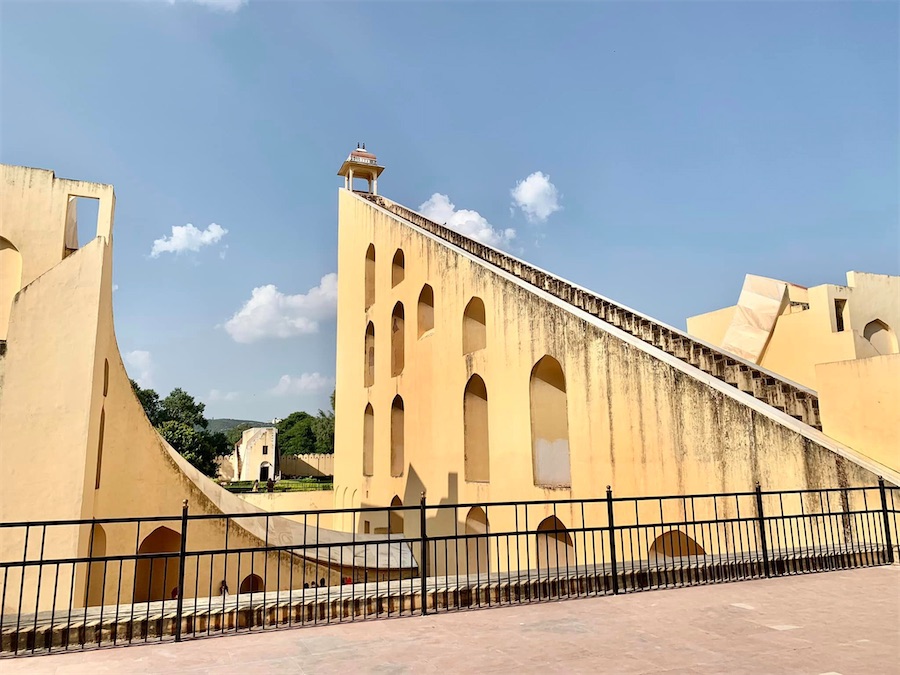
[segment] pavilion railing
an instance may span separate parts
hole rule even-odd
[[[745,492],[617,498],[609,487],[603,498],[430,504],[422,493],[418,504],[306,512],[190,514],[186,501],[179,516],[0,523],[0,605],[3,657],[253,631],[520,604],[890,564],[898,560],[900,490],[879,480],[878,486],[776,491],[756,489]],[[56,554],[80,546],[79,557]]]

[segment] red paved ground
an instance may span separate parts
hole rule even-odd
[[[448,673],[591,673],[743,674],[880,675],[900,674],[900,565],[876,568],[515,607],[230,636],[159,645],[139,646],[0,661],[2,675],[25,673],[46,675],[148,673],[239,675],[265,674]]]

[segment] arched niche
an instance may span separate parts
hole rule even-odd
[[[88,581],[88,586],[86,590],[87,598],[86,604],[90,606],[102,605],[105,601],[104,592],[105,579],[109,574],[108,563],[101,562],[91,562]],[[93,524],[92,529],[89,549],[91,558],[101,558],[107,555],[107,535],[101,524]],[[118,575],[118,567],[113,567],[112,572]]]
[[[490,570],[490,551],[488,534],[489,530],[488,518],[483,508],[479,506],[473,506],[468,511],[465,522],[464,531],[467,536],[465,546],[466,550],[464,558],[466,565],[467,574],[482,574]]]
[[[95,489],[100,489],[103,454],[105,431],[105,408],[102,408],[100,416],[98,436],[97,455],[95,474]]]
[[[265,586],[262,578],[256,574],[250,574],[245,577],[240,584],[239,591],[241,594],[252,593],[259,593],[265,591]]]
[[[9,320],[12,306],[16,293],[21,289],[22,271],[22,256],[16,247],[7,239],[0,237],[0,340],[6,340],[8,335]]]
[[[405,421],[404,404],[401,397],[398,394],[393,400],[391,410],[391,451],[390,455],[391,477],[399,477],[403,475],[405,459],[404,454],[405,430]]]
[[[392,262],[392,287],[396,287],[401,282],[402,282],[405,276],[405,257],[402,249],[398,248],[393,257]]]
[[[369,322],[366,329],[364,344],[364,387],[370,387],[374,384],[375,374],[375,330],[373,322]]]
[[[485,348],[486,344],[486,320],[485,307],[483,301],[477,297],[473,297],[469,302],[464,310],[463,323],[463,355],[468,354]]]
[[[893,354],[898,352],[898,343],[897,338],[893,330],[883,321],[879,319],[875,319],[864,326],[863,336],[880,355],[886,355]]]
[[[371,404],[367,404],[364,413],[363,436],[363,474],[366,476],[372,476],[374,472],[374,411]]]
[[[434,295],[433,288],[429,285],[425,283],[419,295],[417,310],[417,335],[420,338],[433,329],[435,324],[434,311]]]
[[[658,557],[673,558],[704,556],[706,554],[703,548],[693,539],[682,531],[675,529],[663,533],[654,540],[649,549],[649,556],[651,560]]]
[[[571,477],[567,409],[567,394],[565,376],[560,363],[551,356],[544,356],[536,364],[532,370],[530,381],[531,421],[534,484],[541,487],[562,488],[571,487]]]
[[[489,433],[488,418],[488,397],[484,381],[479,375],[475,374],[469,379],[464,392],[463,410],[464,432],[464,472],[466,481],[475,482],[488,482],[490,477]]]
[[[139,602],[163,600],[172,598],[172,591],[177,588],[179,572],[178,555],[167,557],[149,557],[139,558],[136,565],[134,588],[134,601]],[[181,535],[166,526],[160,526],[144,538],[138,549],[138,554],[150,556],[154,554],[180,553]]]
[[[367,310],[375,303],[375,276],[376,270],[375,266],[376,254],[374,244],[370,244],[367,250],[365,261],[365,309]]]
[[[557,516],[549,516],[539,524],[536,534],[536,545],[538,572],[545,572],[549,570],[564,568],[575,564],[574,549],[573,541],[566,527]]]
[[[403,370],[405,361],[405,349],[404,338],[405,334],[404,325],[404,309],[402,303],[397,302],[393,308],[391,320],[391,372],[392,376],[397,376],[401,374]]]
[[[404,511],[394,511],[395,508],[403,507],[402,501],[396,494],[392,500],[390,505],[392,510],[389,511],[389,530],[390,534],[395,534],[402,535],[404,532]]]

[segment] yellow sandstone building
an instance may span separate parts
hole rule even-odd
[[[106,596],[136,602],[202,594],[284,589],[325,577],[328,584],[421,571],[440,574],[474,553],[468,545],[418,571],[412,548],[396,541],[398,531],[412,538],[421,534],[418,519],[378,508],[417,505],[425,492],[429,504],[467,505],[440,511],[428,525],[428,535],[525,529],[551,540],[557,560],[578,557],[564,529],[598,518],[561,501],[605,496],[609,484],[619,496],[750,491],[758,480],[767,489],[874,486],[878,476],[900,486],[897,456],[877,450],[895,417],[868,416],[867,397],[848,389],[826,406],[812,385],[838,390],[843,372],[820,372],[822,358],[793,362],[788,328],[779,367],[716,345],[729,334],[732,311],[707,322],[712,333],[696,338],[444,227],[375,193],[382,168],[372,153],[357,149],[340,168],[346,183],[337,196],[339,233],[334,508],[376,507],[376,511],[328,513],[312,527],[307,516],[269,516],[263,507],[278,510],[272,494],[248,502],[228,493],[188,464],[153,429],[134,395],[117,347],[112,315],[112,235],[115,198],[112,186],[60,179],[50,171],[3,165],[0,177],[0,423],[0,523],[12,524],[0,542],[2,561],[122,556],[118,581],[93,564],[58,568],[55,578],[13,568],[4,582],[4,602],[20,599],[25,609],[48,609],[71,600],[56,597],[54,584],[70,585],[75,606],[102,604]],[[877,361],[861,349],[896,351],[896,303],[885,296],[897,283],[858,275],[851,280],[838,359],[855,358],[849,369],[870,371],[888,411],[897,405],[897,390]],[[779,300],[773,337],[792,321],[822,321],[812,288],[806,301],[792,286]],[[126,523],[49,527],[39,536],[29,536],[29,521],[161,516],[145,531]],[[183,540],[192,565],[203,551],[240,548],[245,552],[209,556],[204,565],[179,571],[177,556],[156,567],[132,554],[174,554]],[[78,247],[77,198],[100,200],[96,237]],[[865,286],[875,302],[886,302],[874,329],[852,299]],[[512,522],[519,513],[489,507],[487,503],[536,500],[525,523]],[[541,565],[552,554],[548,545],[516,554],[516,565]],[[208,519],[194,521],[184,540],[178,515],[183,500]],[[261,480],[265,462],[261,454],[246,466]],[[369,192],[353,191],[354,178],[367,180]],[[276,544],[292,550],[254,553]],[[499,548],[489,566],[504,566]],[[811,309],[795,313],[795,300]],[[184,588],[172,583],[184,571]],[[650,551],[672,545],[653,541]],[[772,336],[767,353],[777,354]]]
[[[345,181],[339,200],[335,505],[339,508],[417,504],[424,490],[429,504],[579,499],[603,496],[609,484],[621,495],[680,494],[751,490],[757,480],[768,490],[875,484],[878,474],[897,484],[899,463],[862,447],[851,448],[824,433],[817,393],[805,382],[797,382],[715,345],[716,335],[700,340],[504,253],[467,238],[379,195],[352,190],[350,170],[378,166],[374,155],[352,153],[339,170]],[[442,525],[446,531],[479,531],[487,522],[498,531],[514,528],[513,522],[496,522],[477,507]],[[364,517],[354,526],[361,532],[418,531],[418,523],[376,522]],[[556,518],[565,527],[581,518],[548,504],[537,522]],[[894,302],[884,297],[897,279],[872,285],[872,302]],[[896,386],[888,404],[897,405]],[[337,526],[354,527],[348,517]]]
[[[738,355],[788,379],[815,390],[818,394],[823,431],[829,436],[895,469],[900,468],[900,359],[896,329],[900,324],[900,277],[851,271],[847,273],[847,286],[828,284],[807,288],[779,280],[747,275],[737,305],[689,318],[686,326],[690,334]]]

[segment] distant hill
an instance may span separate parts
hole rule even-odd
[[[225,432],[241,424],[247,423],[255,427],[260,427],[271,426],[271,423],[251,420],[224,418],[217,419],[209,419],[207,428],[211,433],[221,432]]]

